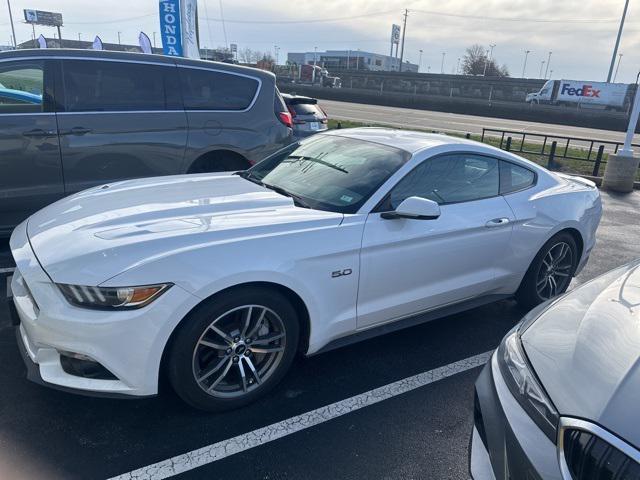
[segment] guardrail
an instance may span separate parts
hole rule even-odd
[[[562,167],[558,160],[569,160],[593,165],[589,173],[595,177],[600,176],[600,172],[609,154],[616,154],[624,144],[620,142],[606,141],[575,137],[570,137],[530,133],[515,131],[483,128],[481,142],[490,143],[489,138],[499,138],[499,148],[516,153],[534,155],[547,158],[547,167],[551,170],[558,170]],[[634,147],[640,148],[640,144],[633,144]]]

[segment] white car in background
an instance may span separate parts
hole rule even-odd
[[[165,374],[178,394],[187,402],[201,409],[218,410],[241,406],[264,394],[283,377],[297,352],[310,355],[363,338],[514,295],[528,308],[565,291],[572,277],[584,266],[594,245],[602,210],[598,190],[590,181],[552,173],[524,159],[486,145],[452,137],[386,129],[370,128],[324,132],[282,151],[245,172],[140,179],[96,187],[64,199],[36,213],[15,229],[10,242],[17,267],[11,286],[19,325],[19,343],[32,379],[50,386],[103,395],[147,396],[157,394],[160,377]]]

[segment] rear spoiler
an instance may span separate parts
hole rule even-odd
[[[566,180],[572,181],[591,188],[596,188],[596,183],[588,179],[578,176],[565,174],[563,173],[554,172],[556,175]]]
[[[292,105],[301,104],[314,104],[314,105],[318,103],[317,99],[308,97],[294,97],[287,99],[288,103]]]

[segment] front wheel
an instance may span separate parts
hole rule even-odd
[[[256,288],[242,288],[213,299],[202,306],[188,317],[174,339],[169,355],[168,373],[171,384],[180,397],[191,405],[202,410],[219,411],[236,408],[247,404],[264,395],[281,380],[289,368],[297,350],[299,327],[296,311],[280,292]]]
[[[578,262],[578,250],[574,237],[568,233],[561,232],[550,239],[537,254],[529,268],[516,294],[516,298],[519,304],[526,308],[530,309],[543,302],[564,293],[567,289],[575,272]]]

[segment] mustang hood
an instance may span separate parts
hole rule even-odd
[[[164,177],[127,181],[90,189],[61,200],[41,210],[28,219],[27,231],[32,248],[42,266],[54,282],[97,285],[130,268],[171,252],[266,234],[281,234],[291,230],[338,225],[344,217],[340,214],[296,207],[291,199],[234,175],[226,174],[208,174]]]
[[[640,447],[640,424],[638,418],[638,407],[640,403],[640,263],[636,262],[611,272],[575,290],[546,311],[522,335],[523,345],[532,365],[548,394],[561,415],[579,417],[593,421],[612,431],[636,447]]]

